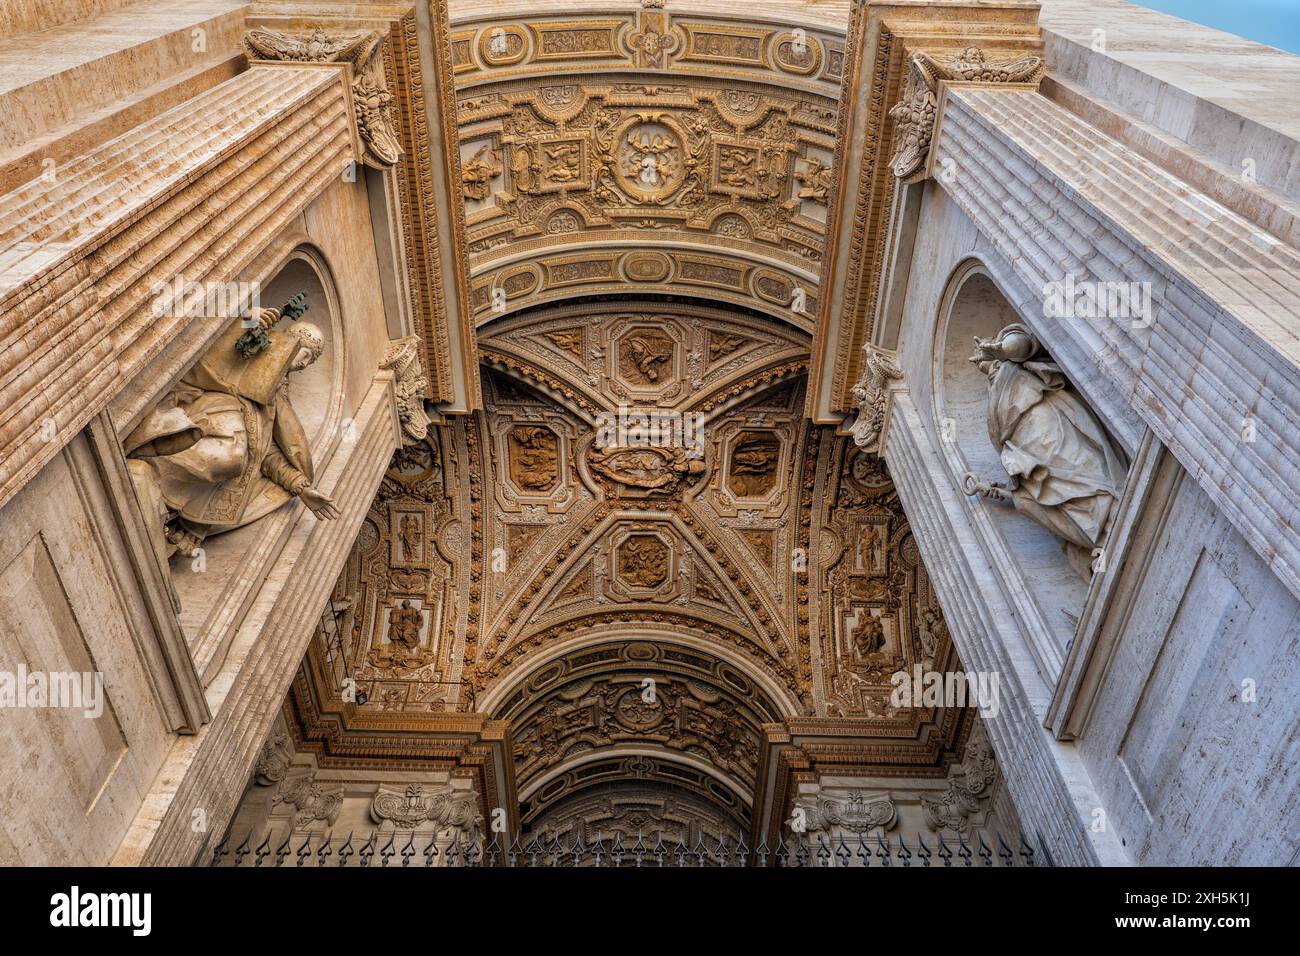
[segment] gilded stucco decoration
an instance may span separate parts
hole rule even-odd
[[[580,20],[555,18],[464,19],[453,36],[460,90],[458,103],[475,314],[480,322],[524,306],[634,281],[645,288],[694,292],[757,308],[806,328],[817,307],[817,278],[833,189],[835,98],[843,55],[833,29],[756,27],[655,9]],[[598,237],[600,250],[580,251]]]
[[[627,834],[639,823],[718,837],[758,826],[756,802],[784,809],[797,761],[835,764],[805,736],[853,737],[840,762],[942,778],[963,721],[952,711],[891,706],[889,674],[905,665],[954,666],[952,642],[882,459],[804,416],[828,222],[835,203],[836,102],[845,52],[834,30],[724,21],[655,8],[585,16],[465,18],[452,27],[459,130],[457,186],[465,208],[483,407],[471,415],[434,421],[394,456],[293,688],[296,731],[327,767],[408,756],[480,775],[480,793],[511,793],[523,822],[548,833]],[[427,823],[428,793],[392,790],[371,813],[395,827]],[[888,826],[890,804],[877,799],[813,807],[838,826]]]
[[[818,470],[819,507],[812,523],[819,553],[813,630],[825,695],[825,712],[830,715],[864,714],[874,718],[917,718],[917,709],[896,707],[890,698],[893,674],[920,666],[924,670],[943,669],[951,662],[953,651],[935,592],[920,558],[919,550],[883,460],[844,439],[824,448]]]

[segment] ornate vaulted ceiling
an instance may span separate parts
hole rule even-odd
[[[811,26],[803,15],[756,22],[750,12],[728,16],[590,3],[541,16],[532,4],[497,4],[453,10],[452,55],[457,82],[463,189],[468,223],[472,310],[479,323],[522,307],[597,291],[675,292],[745,305],[810,329],[818,307],[817,283],[829,207],[837,98],[843,57],[842,25]]]
[[[452,54],[457,76],[462,170],[484,407],[472,415],[446,419],[394,457],[294,686],[289,713],[301,745],[328,766],[443,767],[474,778],[485,805],[530,829],[556,833],[592,821],[632,834],[637,825],[721,834],[770,832],[788,808],[791,780],[807,771],[941,777],[969,732],[969,714],[890,705],[890,674],[917,663],[940,669],[956,664],[938,606],[884,462],[805,415],[833,152],[843,28],[775,12],[773,22],[587,4],[555,15],[515,16],[496,6],[453,11]]]

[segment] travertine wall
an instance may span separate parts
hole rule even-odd
[[[0,514],[0,671],[102,673],[102,713],[96,718],[80,708],[5,708],[0,736],[0,766],[6,768],[0,802],[0,865],[96,864],[109,859],[150,787],[177,727],[167,708],[168,689],[150,669],[145,647],[155,641],[141,589],[146,585],[135,576],[89,441],[82,437],[70,444]]]
[[[1091,719],[1078,744],[1113,825],[1135,862],[1145,865],[1287,865],[1300,853],[1300,770],[1293,756],[1300,729],[1293,690],[1300,681],[1300,605],[1185,472],[1168,458],[1159,472],[1118,586],[1126,590],[1107,613],[1102,638],[1113,642],[1107,671],[1097,688]]]
[[[37,23],[5,6],[1,27],[0,207],[9,211],[0,238],[0,444],[5,450],[0,537],[0,671],[102,673],[106,700],[100,717],[51,708],[6,711],[2,761],[12,772],[1,799],[0,861],[31,864],[188,863],[213,829],[223,832],[248,774],[400,434],[393,372],[381,369],[390,339],[377,245],[393,245],[390,223],[372,221],[372,208],[389,208],[391,178],[361,176],[354,104],[342,70],[289,64],[247,67],[238,46],[248,5],[227,0],[181,3],[146,0],[127,9],[112,3],[62,4],[85,19],[50,17],[39,35],[2,36]],[[169,574],[154,555],[119,442],[228,327],[229,317],[152,310],[158,288],[176,282],[275,285],[275,278],[289,265],[313,270],[309,319],[322,325],[328,354],[315,373],[290,389],[310,436],[316,488],[334,498],[341,516],[320,521],[295,500],[230,536],[221,560],[222,536],[213,537],[211,564],[174,558]]]
[[[898,344],[902,386],[890,394],[882,445],[965,664],[1004,675],[1003,714],[986,722],[1026,829],[1043,832],[1061,860],[1177,864],[1288,863],[1297,853],[1296,708],[1283,689],[1296,682],[1300,565],[1291,529],[1297,489],[1292,442],[1300,367],[1293,326],[1298,316],[1292,167],[1299,132],[1276,98],[1239,96],[1247,85],[1281,90],[1300,61],[1184,24],[1168,35],[1154,14],[1058,1],[1044,13],[1050,73],[1041,94],[977,88],[948,90],[936,138],[936,176],[902,200],[915,205],[915,243],[899,325],[878,329],[884,345]],[[965,357],[944,354],[967,346],[944,337],[954,278],[976,262],[1005,300],[989,305],[989,322],[1021,321],[1033,330],[1129,456],[1129,480],[1100,570],[1079,597],[1050,592],[1029,539],[986,502],[961,495],[960,449],[984,439],[982,426],[944,404],[942,394]],[[1117,317],[1050,317],[1043,306],[1048,284],[1070,275],[1081,281],[1139,283],[1151,297],[1151,322]],[[1089,25],[1105,25],[1109,49],[1091,49]],[[1064,610],[1073,638],[1063,647],[1051,637]],[[1154,54],[1142,44],[1157,39],[1182,51]],[[1249,158],[1258,175],[1241,175]]]

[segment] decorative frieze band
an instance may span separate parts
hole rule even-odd
[[[1031,293],[1041,293],[1041,311],[1024,316],[1031,327],[1070,344],[1057,352],[1091,355],[1096,368],[1198,481],[1294,594],[1300,594],[1300,335],[1300,253],[1173,177],[1046,98],[982,89],[950,89],[935,150],[953,174],[939,182],[998,250]],[[1080,308],[1088,293],[1102,307]],[[1075,376],[1095,374],[1091,369],[1074,369]]]
[[[182,314],[157,314],[158,291],[181,277],[191,282],[233,282],[258,252],[317,196],[358,154],[341,72],[310,67],[253,68],[0,199],[0,506],[28,481],[167,344],[202,319]]]

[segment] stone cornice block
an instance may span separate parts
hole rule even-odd
[[[179,277],[198,283],[235,281],[242,269],[356,157],[345,84],[338,69],[282,66],[251,69],[62,167],[52,181],[37,179],[0,198],[0,493],[2,505],[168,344],[202,318],[154,313],[159,289]]]

